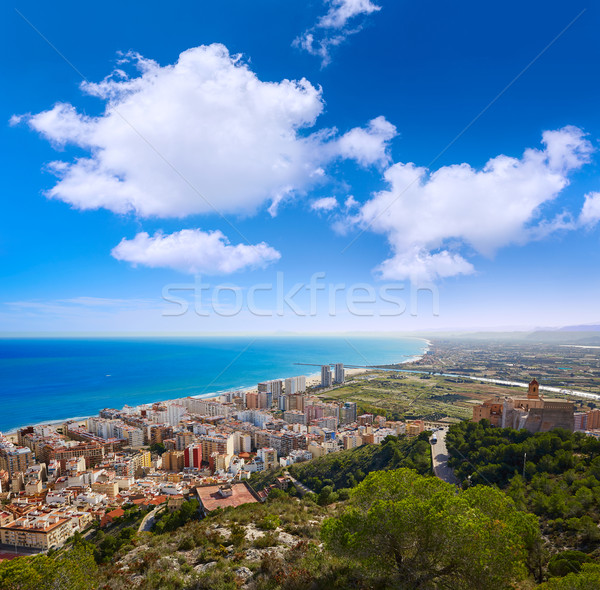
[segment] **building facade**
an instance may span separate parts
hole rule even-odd
[[[323,365],[321,368],[321,387],[326,388],[331,386],[333,381],[332,376],[331,367],[328,365]]]

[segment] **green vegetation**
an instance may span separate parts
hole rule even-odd
[[[432,590],[439,588],[509,588],[511,583],[530,578],[528,556],[537,552],[540,538],[535,517],[518,511],[511,500],[498,490],[481,486],[456,494],[453,487],[434,478],[421,476],[411,469],[373,472],[352,491],[347,502],[323,507],[307,498],[302,500],[283,494],[262,503],[215,511],[202,521],[192,521],[168,533],[154,534],[142,533],[133,540],[134,547],[116,554],[112,562],[101,569],[97,585],[105,590],[116,590],[134,585],[141,590],[233,590],[245,584],[249,590],[311,590],[320,588],[370,590],[382,590],[390,588]]]
[[[407,468],[393,471],[372,473],[352,492],[349,504],[341,516],[324,521],[322,535],[328,548],[343,557],[352,557],[362,564],[366,577],[372,577],[386,587],[413,589],[445,587],[457,590],[468,589],[510,588],[514,582],[527,578],[527,557],[539,547],[541,540],[536,518],[517,510],[509,498],[497,489],[478,486],[458,494],[453,486],[433,477],[424,477]]]
[[[89,544],[93,550],[94,558],[98,564],[109,563],[117,552],[123,547],[129,545],[136,531],[133,527],[127,527],[122,529],[115,534],[106,534],[101,529],[97,532],[94,538],[94,542]]]
[[[82,544],[89,548],[93,553],[96,563],[101,564],[110,562],[115,554],[123,548],[131,546],[132,540],[142,520],[150,509],[146,507],[131,506],[124,509],[123,516],[116,518],[108,528],[104,529],[98,529],[91,535],[87,535],[88,540],[84,541],[80,533],[76,532],[72,542],[73,545]]]
[[[150,451],[157,454],[161,455],[165,453],[166,452],[166,448],[164,444],[162,442],[158,443],[153,443],[150,447]]]
[[[380,470],[388,470],[403,467],[411,468],[422,474],[428,473],[431,468],[431,453],[427,433],[423,433],[416,438],[398,437],[389,436],[380,444],[367,444],[355,449],[330,454],[324,457],[305,463],[298,463],[291,466],[289,470],[292,475],[318,494],[324,487],[329,486],[335,490],[354,487],[364,479],[369,472]]]
[[[254,490],[259,491],[272,484],[275,483],[277,477],[282,476],[284,470],[280,468],[281,469],[270,470],[266,470],[252,473],[252,474],[248,482]]]
[[[4,590],[38,590],[42,589],[55,590],[88,590],[97,587],[97,567],[90,548],[82,544],[77,544],[71,551],[53,555],[40,555],[33,557],[21,557],[8,561],[0,561],[0,587]]]
[[[403,373],[380,372],[357,377],[354,381],[318,395],[323,401],[342,402],[351,401],[357,403],[359,413],[371,413],[381,415],[391,420],[404,420],[415,419],[438,420],[448,417],[455,420],[470,418],[472,411],[471,399],[481,399],[482,386],[473,381],[467,381],[448,378],[438,375],[430,375]],[[488,396],[501,390],[504,395],[507,389],[489,385],[483,389]]]
[[[140,590],[234,590],[240,587],[245,577],[253,576],[253,588],[260,589],[283,587],[275,583],[272,573],[280,566],[292,568],[308,554],[313,554],[319,541],[320,524],[328,511],[311,502],[304,502],[285,495],[262,504],[247,504],[236,508],[218,509],[201,521],[192,520],[170,532],[159,534],[141,533],[134,541],[135,547],[116,555],[112,563],[103,567],[98,578],[98,586],[104,590],[119,590],[133,586],[130,580],[135,579]],[[280,558],[285,552],[285,566]]]
[[[181,510],[163,514],[154,533],[136,533],[129,527],[116,531],[99,531],[93,543],[85,541],[79,536],[63,550],[49,557],[22,558],[0,564],[0,588],[8,590],[31,590],[39,588],[113,590],[133,587],[143,590],[234,590],[243,586],[251,590],[312,590],[320,588],[368,590],[413,590],[513,588],[530,589],[548,573],[552,578],[538,590],[562,590],[568,588],[594,588],[600,573],[593,554],[560,550],[549,560],[543,549],[536,515],[520,510],[514,499],[494,486],[472,486],[457,493],[455,487],[407,468],[391,470],[389,461],[380,463],[385,469],[370,472],[354,489],[337,488],[325,479],[318,493],[300,499],[278,490],[267,501],[214,511],[202,520],[195,520],[196,502],[185,503]],[[409,453],[422,441],[391,438],[383,444],[377,454],[368,446],[347,455],[369,456],[374,463],[389,454],[388,460],[399,445]]]
[[[582,564],[592,561],[590,557],[584,553],[579,551],[563,551],[552,556],[548,564],[548,571],[551,576],[560,577],[565,576],[570,573],[577,573],[581,570]]]
[[[181,508],[170,513],[166,512],[159,513],[153,526],[153,531],[159,533],[173,531],[182,526],[191,520],[199,518],[199,504],[197,500],[190,500],[183,503]]]
[[[301,498],[291,485],[289,490],[272,489],[266,502],[216,510],[200,521],[197,501],[185,501],[179,510],[159,513],[152,533],[135,531],[143,512],[133,506],[107,529],[95,532],[88,542],[79,534],[59,552],[0,563],[0,588],[10,590],[56,589],[61,590],[119,590],[132,587],[142,590],[270,590],[313,590],[321,588],[367,590],[419,590],[464,589],[574,590],[600,588],[600,440],[562,430],[533,434],[523,431],[494,428],[485,421],[478,423],[465,422],[451,427],[446,439],[453,467],[462,484],[462,491],[431,476],[429,433],[414,438],[388,437],[379,445],[367,445],[291,466],[288,471],[314,491]],[[282,469],[255,475],[255,487],[270,485]]]
[[[507,492],[520,508],[532,512],[540,517],[544,533],[552,542],[554,552],[562,548],[578,549],[588,553],[600,547],[600,441],[580,433],[557,429],[550,432],[532,434],[524,430],[494,428],[486,420],[479,423],[466,422],[452,427],[445,439],[451,456],[450,464],[465,487],[470,484],[496,485]]]
[[[581,573],[571,573],[562,578],[552,578],[547,582],[538,587],[538,590],[592,590],[600,588],[600,564],[593,564],[587,563],[582,566]]]

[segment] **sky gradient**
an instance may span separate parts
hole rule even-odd
[[[506,2],[499,6],[472,2],[432,4],[361,0],[234,2],[145,3],[144,7],[108,2],[99,7],[64,1],[60,6],[22,2],[2,7],[3,94],[0,98],[3,214],[0,218],[0,332],[325,332],[558,326],[599,322],[600,279],[599,76],[598,7],[591,2]]]

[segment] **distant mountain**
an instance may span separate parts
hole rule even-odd
[[[591,324],[587,325],[582,325],[568,326],[560,328],[559,327],[559,331],[566,332],[600,332],[600,324]]]
[[[413,335],[422,337],[446,339],[508,341],[534,341],[558,344],[600,345],[600,323],[597,324],[587,324],[558,327],[541,326],[530,329],[516,329],[503,331],[499,330],[454,330],[422,332]]]
[[[554,331],[536,331],[527,335],[526,339],[530,341],[534,341],[558,344],[566,344],[600,346],[600,329],[593,330],[573,329],[566,328]]]

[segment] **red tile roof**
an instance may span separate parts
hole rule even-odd
[[[126,513],[120,508],[118,508],[106,514],[112,519],[118,518],[124,515]]]

